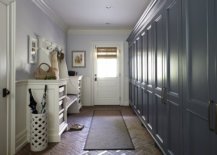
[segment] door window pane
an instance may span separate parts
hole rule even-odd
[[[97,77],[117,77],[117,48],[115,47],[98,47],[97,50]]]

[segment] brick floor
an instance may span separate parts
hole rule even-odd
[[[62,134],[61,143],[49,143],[48,148],[41,152],[31,152],[29,144],[28,144],[18,152],[17,151],[16,155],[159,155],[163,154],[155,146],[154,141],[146,129],[142,127],[140,122],[136,116],[133,112],[130,107],[110,106],[95,106],[93,107],[83,107],[79,114],[72,114],[68,115],[68,121],[69,125],[75,123],[79,123],[85,125],[84,129],[80,131],[69,131]],[[99,109],[105,110],[118,109],[122,111],[122,114],[128,129],[134,145],[136,150],[120,150],[88,151],[83,150],[88,133],[93,113],[93,110],[101,110]]]

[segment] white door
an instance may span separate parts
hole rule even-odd
[[[15,0],[0,0],[0,141],[1,139],[0,146],[0,155],[8,155],[15,154],[15,79],[14,62],[15,40],[15,18],[16,10],[15,12],[16,4]],[[4,96],[3,89],[6,88],[10,89],[11,95],[7,95],[10,93],[5,93],[8,94]]]
[[[1,93],[0,98],[0,125],[1,123],[0,132],[1,141],[0,144],[0,154],[5,155],[7,154],[7,113],[7,104],[6,97],[3,97],[3,93],[2,90],[7,87],[7,72],[6,67],[7,61],[6,63],[7,55],[6,56],[7,48],[7,6],[4,4],[0,2],[0,89]]]
[[[119,54],[120,52],[118,47],[113,45],[106,45],[104,46],[100,45],[102,46],[98,46],[95,48],[94,61],[94,105],[120,105],[120,84],[119,69],[120,71],[119,62]]]

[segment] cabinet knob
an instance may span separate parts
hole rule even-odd
[[[208,123],[209,129],[210,131],[214,131],[215,127],[214,129],[213,124],[211,117],[212,115],[213,117],[212,105],[213,107],[214,101],[213,100],[209,100],[208,103]]]

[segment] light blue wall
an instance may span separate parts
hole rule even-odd
[[[61,46],[65,48],[66,46],[66,33],[52,21],[50,20],[48,16],[41,11],[31,0],[17,0],[16,2],[17,6],[16,11],[16,48],[16,79],[19,80],[25,79],[34,77],[33,76],[33,72],[36,66],[37,65],[28,64],[28,35],[30,35],[34,36],[35,33],[50,41],[54,42],[61,45]]]
[[[67,62],[68,70],[72,70],[77,71],[79,75],[80,74],[86,76],[91,76],[92,70],[92,66],[91,66],[93,62],[91,54],[93,54],[93,43],[98,42],[123,42],[124,44],[124,52],[124,62],[125,66],[124,71],[127,77],[128,77],[128,44],[126,40],[129,35],[131,31],[129,30],[76,30],[72,30],[68,32],[67,39]],[[75,50],[82,50],[86,51],[86,67],[84,68],[72,68],[72,51]]]

